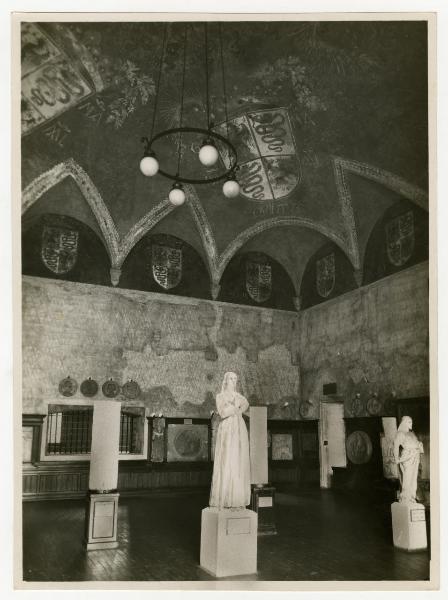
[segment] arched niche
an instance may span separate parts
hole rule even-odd
[[[49,213],[26,219],[23,224],[22,235],[22,274],[47,278],[101,285],[110,285],[110,260],[107,252],[102,242],[96,233],[84,223],[70,216]]]
[[[429,230],[428,213],[408,200],[402,199],[388,209],[375,225],[372,230],[367,244],[364,258],[363,279],[363,284],[367,284],[397,272],[428,259],[429,253]]]
[[[147,234],[134,246],[123,264],[119,287],[124,288],[163,293],[199,298],[210,299],[210,278],[204,262],[196,250],[190,245],[179,238],[166,234]]]
[[[303,275],[300,293],[301,300],[300,305],[302,309],[324,302],[356,288],[357,285],[352,264],[342,250],[334,243],[328,242],[315,252],[308,262]]]
[[[286,310],[295,310],[293,300],[295,293],[293,284],[286,271],[281,264],[265,253],[252,251],[237,254],[231,260],[225,270],[221,279],[221,285],[218,300],[232,303]]]

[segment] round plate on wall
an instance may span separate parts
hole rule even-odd
[[[366,404],[367,412],[372,416],[377,416],[381,414],[383,410],[383,402],[377,397],[379,396],[373,395],[367,402],[367,406]]]
[[[80,386],[80,390],[83,395],[87,397],[91,397],[95,396],[98,391],[98,384],[96,381],[89,377],[88,379],[83,381]]]
[[[68,376],[68,377],[64,378],[59,384],[59,391],[63,396],[68,397],[72,396],[76,393],[78,385],[76,381]]]
[[[116,382],[111,378],[103,384],[102,389],[103,395],[109,398],[113,398],[117,396],[118,395],[120,391],[120,387],[118,383]]]
[[[139,386],[138,383],[132,380],[130,380],[124,384],[122,388],[122,391],[125,397],[132,400],[138,397],[139,396],[141,391]]]

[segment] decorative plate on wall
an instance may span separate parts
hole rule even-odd
[[[308,401],[304,401],[300,403],[299,408],[299,414],[301,418],[307,418],[309,415],[311,410],[312,404],[312,403]]]
[[[80,390],[83,395],[87,397],[93,397],[98,391],[98,384],[96,381],[89,377],[88,379],[83,381],[80,386]]]
[[[116,382],[111,378],[103,384],[102,389],[103,395],[109,398],[113,398],[117,396],[118,395],[120,391],[120,387],[118,383]]]
[[[383,403],[381,399],[379,399],[377,395],[373,395],[367,402],[366,406],[367,410],[370,415],[375,416],[380,415],[383,411]]]
[[[132,380],[130,380],[124,384],[122,388],[122,391],[125,397],[132,400],[138,397],[139,396],[141,391],[139,386],[138,383]]]
[[[72,396],[76,393],[78,385],[76,381],[68,376],[66,378],[62,380],[59,384],[59,391],[63,396],[68,397]]]
[[[353,464],[364,464],[368,462],[372,455],[372,444],[369,435],[363,431],[354,431],[347,437],[346,444],[347,456]]]

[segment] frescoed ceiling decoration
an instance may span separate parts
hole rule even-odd
[[[26,218],[46,213],[67,214],[84,222],[101,235],[110,258],[112,283],[118,284],[124,260],[143,236],[152,233],[172,234],[197,250],[210,274],[214,298],[219,295],[220,278],[234,255],[245,250],[267,252],[286,269],[299,297],[301,281],[307,262],[324,244],[333,243],[350,261],[358,281],[362,281],[363,256],[373,228],[392,205],[404,199],[427,211],[427,63],[425,22],[231,22],[222,24],[229,120],[226,124],[215,22],[210,25],[211,115],[216,133],[227,132],[239,155],[241,194],[237,199],[224,199],[218,183],[188,188],[186,205],[175,209],[166,201],[170,185],[163,177],[145,178],[137,167],[142,154],[141,136],[148,135],[152,118],[163,23],[24,23],[22,27],[22,156],[23,212]],[[155,131],[179,125],[181,56],[184,23],[170,23]],[[202,24],[190,23],[184,117],[190,126],[205,127],[205,111]],[[184,136],[183,143],[186,168],[194,170],[197,164],[198,140]],[[224,167],[229,161],[223,149],[219,148]],[[169,155],[171,147],[162,145],[160,152]],[[325,278],[325,293],[332,277]]]

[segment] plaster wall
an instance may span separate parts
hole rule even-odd
[[[139,384],[142,392],[138,400],[126,403],[146,406],[148,414],[161,412],[167,417],[210,417],[225,371],[234,370],[240,375],[241,389],[251,402],[269,403],[271,418],[297,418],[300,385],[298,361],[299,340],[296,313],[239,306],[209,301],[24,276],[22,289],[23,313],[23,412],[46,414],[48,403],[71,403],[84,400],[78,385],[90,376],[101,385],[97,397],[102,397],[101,384],[111,377],[121,384],[132,378]],[[58,392],[59,382],[68,375],[77,381],[78,389],[73,397],[66,398]],[[288,406],[281,409],[287,398]]]
[[[403,398],[429,396],[429,338],[428,263],[422,263],[363,287],[299,313],[301,380],[302,399],[312,401],[317,415],[320,400],[324,398],[322,387],[325,383],[336,382],[338,395],[345,403],[345,416],[351,416],[351,405],[356,393],[360,393],[362,406],[357,416],[367,416],[366,402],[375,391],[383,402],[394,397]]]
[[[344,401],[346,416],[352,416],[351,405],[356,392],[361,393],[362,407],[357,416],[367,416],[366,402],[375,391],[381,399],[427,396],[429,392],[428,265],[424,263],[296,314],[290,312],[239,306],[216,302],[23,276],[23,413],[46,413],[49,402],[87,401],[78,390],[72,398],[65,398],[57,391],[60,380],[69,375],[79,383],[90,376],[101,384],[111,377],[121,384],[132,378],[139,383],[142,393],[132,404],[144,405],[149,411],[175,417],[209,417],[225,371],[234,370],[240,375],[241,389],[252,403],[269,404],[268,418],[299,419],[298,408],[301,399],[312,402],[308,417],[318,418],[323,383],[337,382],[338,398]]]

